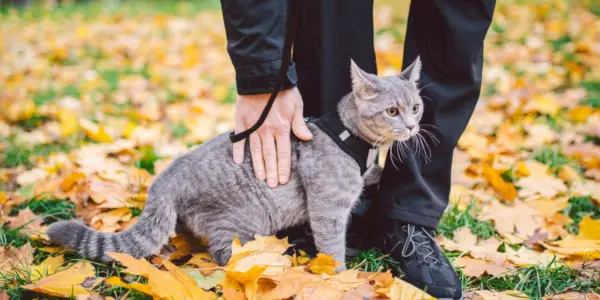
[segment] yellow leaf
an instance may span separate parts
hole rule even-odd
[[[504,200],[513,201],[516,197],[518,193],[514,185],[510,183],[504,181],[498,172],[491,167],[487,163],[483,162],[483,174],[486,179],[492,188],[502,196]]]
[[[81,119],[80,124],[88,138],[95,141],[103,143],[108,143],[113,141],[113,139],[104,129],[102,125],[98,125],[90,121],[85,119]]]
[[[594,259],[600,259],[600,241],[596,240],[585,239],[585,240],[566,237],[565,239],[548,244],[542,243],[547,249],[555,253],[572,258],[580,258],[593,260]]]
[[[38,282],[34,284],[29,284],[21,287],[29,290],[45,294],[62,297],[70,297],[80,295],[88,295],[91,293],[81,285],[90,278],[95,279],[94,268],[92,264],[86,261],[82,261],[65,270],[43,278]]]
[[[553,116],[557,114],[560,109],[560,106],[556,100],[551,95],[545,94],[538,94],[529,99],[524,107],[524,112],[531,112],[531,111],[549,115]]]
[[[50,274],[54,274],[57,270],[64,262],[63,255],[57,255],[59,256],[49,257],[38,265],[30,267],[31,278],[35,281],[43,277]]]
[[[404,281],[394,277],[394,280],[390,288],[386,290],[378,290],[377,292],[382,294],[388,297],[392,300],[415,299],[433,300],[436,299],[423,291]]]
[[[217,270],[224,269],[222,267],[212,261],[211,256],[207,253],[198,253],[193,255],[192,257],[186,264],[194,265],[199,268],[199,270],[204,276],[209,276]]]
[[[151,295],[161,298],[172,299],[216,299],[216,294],[210,292],[206,292],[196,285],[195,281],[173,264],[166,260],[161,261],[169,271],[162,271],[156,268],[144,259],[137,259],[125,254],[115,253],[108,254],[127,268],[124,272],[135,275],[143,276],[148,278],[148,285],[150,289]]]
[[[226,267],[227,275],[231,277],[244,286],[245,296],[250,300],[258,299],[256,298],[258,287],[258,283],[259,277],[267,268],[267,266],[253,266],[249,271],[243,272],[234,271]]]
[[[573,167],[566,165],[561,168],[561,169],[558,174],[560,179],[566,182],[577,181],[581,178],[579,174]]]
[[[3,113],[9,121],[14,122],[22,121],[31,118],[36,112],[36,107],[34,101],[31,99],[17,99],[14,101],[9,102],[7,106],[2,109]]]
[[[36,248],[39,250],[52,254],[58,253],[59,252],[65,250],[63,247],[59,246],[57,247],[46,247]]]
[[[63,137],[69,136],[75,133],[79,128],[79,123],[77,115],[71,110],[62,109],[57,114],[60,127],[60,131]]]
[[[62,191],[65,192],[69,192],[73,187],[76,184],[81,180],[86,178],[86,175],[80,172],[73,172],[62,181],[60,185]]]
[[[577,237],[581,239],[587,239],[600,241],[600,220],[595,220],[588,216],[585,216],[582,220],[579,225],[579,229],[580,231]]]
[[[123,287],[129,289],[133,289],[141,292],[147,294],[151,295],[152,294],[150,289],[148,285],[147,284],[137,283],[138,282],[130,283],[126,283],[122,281],[119,277],[113,277],[115,276],[107,278],[103,281],[106,283],[114,286],[118,286]]]
[[[583,122],[587,120],[590,115],[594,112],[594,110],[591,106],[583,105],[582,106],[578,106],[571,110],[569,112],[570,119],[574,121],[575,122]]]
[[[321,274],[326,273],[324,274],[334,275],[337,267],[341,265],[341,262],[335,261],[333,257],[329,255],[318,253],[316,258],[310,261],[306,268],[312,273],[315,274]]]
[[[531,174],[527,167],[526,163],[522,161],[519,161],[516,168],[516,175],[520,177],[526,177],[530,175]]]
[[[2,205],[6,203],[7,202],[7,198],[5,193],[1,191],[0,192],[0,205]]]

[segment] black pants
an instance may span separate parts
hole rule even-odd
[[[405,68],[419,55],[423,63],[421,86],[426,87],[422,92],[425,103],[425,113],[421,122],[436,127],[424,127],[434,133],[441,142],[437,147],[431,140],[427,141],[432,149],[431,161],[426,163],[423,156],[416,156],[411,149],[403,162],[396,162],[394,167],[388,156],[378,194],[373,204],[371,213],[380,219],[394,219],[428,227],[435,228],[448,203],[451,178],[451,167],[454,147],[469,121],[480,93],[483,58],[483,42],[491,21],[496,0],[413,0],[410,7],[403,64]],[[351,57],[365,71],[376,73],[376,61],[373,40],[373,0],[304,0],[302,24],[297,36],[294,52],[298,78],[298,86],[305,103],[305,116],[317,116],[334,108],[338,101],[351,90],[349,66]]]

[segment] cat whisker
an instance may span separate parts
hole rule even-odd
[[[441,144],[440,143],[439,139],[431,132],[425,129],[420,129],[421,132],[423,132],[429,136],[432,141],[437,145]]]
[[[395,162],[396,158],[395,157],[394,147],[396,144],[397,143],[392,143],[391,147],[389,152],[391,157],[390,160],[392,163],[392,164],[396,170],[400,170],[399,169]],[[400,160],[401,162],[401,159]]]
[[[429,84],[424,86],[417,90],[420,92],[426,88],[435,84],[435,82],[434,84],[433,82]]]

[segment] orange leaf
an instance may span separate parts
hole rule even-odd
[[[504,200],[513,201],[517,197],[518,193],[514,185],[510,183],[504,181],[498,172],[491,167],[487,163],[483,162],[483,174],[485,178],[494,190],[502,196]]]

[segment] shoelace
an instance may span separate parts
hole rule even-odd
[[[435,257],[435,251],[430,245],[432,239],[431,235],[424,230],[415,232],[415,225],[407,224],[402,227],[403,230],[407,231],[407,237],[402,250],[401,255],[406,258],[411,256],[417,252],[418,257],[422,257],[423,261],[426,263],[437,263],[437,257]],[[415,238],[420,238],[424,241],[418,242]],[[408,251],[411,247],[412,245],[412,250]]]

